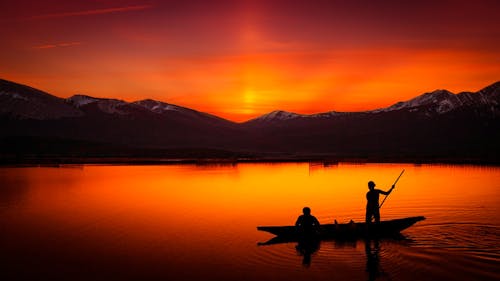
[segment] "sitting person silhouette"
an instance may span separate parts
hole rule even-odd
[[[295,224],[296,227],[300,234],[305,235],[312,235],[317,233],[319,229],[320,224],[316,217],[312,215],[311,216],[311,211],[309,207],[304,207],[303,210],[303,214],[299,216]]]
[[[366,211],[366,215],[365,219],[367,224],[372,222],[372,218],[374,218],[375,222],[378,223],[380,222],[379,201],[379,194],[388,195],[391,193],[395,186],[393,185],[389,191],[384,191],[377,189],[375,189],[376,184],[372,181],[369,181],[368,184],[369,190],[366,195],[367,200]]]

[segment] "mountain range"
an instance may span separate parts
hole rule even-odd
[[[217,158],[242,158],[261,159],[284,158],[291,159],[314,158],[345,159],[364,159],[370,161],[424,161],[428,160],[498,162],[500,137],[500,81],[477,92],[452,93],[446,90],[438,90],[420,95],[407,101],[398,102],[388,107],[361,112],[339,112],[333,111],[308,115],[282,111],[274,111],[243,123],[236,123],[210,114],[179,106],[149,99],[132,102],[79,95],[64,99],[27,86],[0,79],[0,144],[0,158],[5,162],[21,162],[34,159],[84,157]]]

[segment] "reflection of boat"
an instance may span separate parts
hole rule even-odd
[[[356,223],[352,222],[344,224],[327,224],[321,225],[317,233],[318,239],[354,239],[366,237],[389,237],[397,235],[403,230],[411,226],[417,222],[426,219],[422,216],[416,216],[418,217],[413,217],[383,221],[377,224]],[[278,243],[297,241],[300,237],[295,226],[258,226],[257,230],[269,232],[277,236],[264,244],[274,244],[279,241]],[[275,239],[277,239],[275,243],[268,243]]]

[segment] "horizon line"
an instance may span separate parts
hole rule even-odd
[[[261,114],[256,117],[248,119],[244,121],[235,121],[227,118],[221,117],[219,115],[205,111],[201,111],[194,108],[176,104],[166,102],[161,100],[157,100],[150,98],[146,98],[132,101],[128,101],[124,99],[91,96],[86,94],[74,94],[68,97],[64,97],[58,96],[40,89],[27,85],[11,81],[6,79],[0,78],[1,80],[31,88],[62,99],[67,100],[75,96],[84,96],[95,99],[112,100],[116,100],[125,102],[129,104],[141,101],[149,100],[154,101],[187,109],[196,111],[202,113],[208,114],[216,117],[222,119],[229,121],[233,123],[244,123],[252,120],[257,119],[263,116],[268,115],[274,112],[282,112],[294,114],[302,116],[309,116],[322,114],[329,113],[359,113],[370,112],[379,110],[387,108],[401,102],[406,102],[416,98],[422,95],[439,91],[446,91],[454,95],[457,95],[463,93],[477,93],[484,89],[496,84],[500,84],[500,80],[489,84],[474,92],[468,91],[461,91],[457,93],[452,92],[446,89],[437,89],[419,94],[407,100],[401,101],[397,101],[390,104],[388,106],[365,110],[357,111],[340,111],[332,110],[313,113],[307,114],[290,111],[279,109],[272,110],[268,112]]]

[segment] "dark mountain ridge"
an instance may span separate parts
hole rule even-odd
[[[0,138],[6,141],[1,152],[4,157],[23,158],[23,149],[18,144],[14,149],[12,139],[28,139],[32,141],[21,141],[34,158],[46,154],[43,148],[34,151],[27,146],[36,146],[35,142],[64,142],[59,152],[56,144],[51,151],[51,155],[64,156],[77,154],[85,157],[93,143],[102,148],[92,155],[112,156],[114,151],[120,156],[177,157],[184,155],[172,151],[199,151],[186,153],[191,157],[215,157],[220,152],[221,157],[279,157],[299,159],[304,158],[357,158],[374,160],[421,161],[427,159],[450,159],[455,162],[470,159],[481,162],[498,162],[500,134],[500,82],[495,83],[475,93],[465,92],[454,94],[445,90],[437,90],[385,108],[362,112],[329,112],[307,115],[279,111],[275,111],[244,123],[235,123],[216,116],[183,107],[149,99],[129,103],[121,100],[96,98],[83,95],[76,95],[67,99],[62,99],[32,88],[0,79]],[[66,144],[69,139],[79,144],[72,148]],[[201,150],[211,151],[208,155]]]

